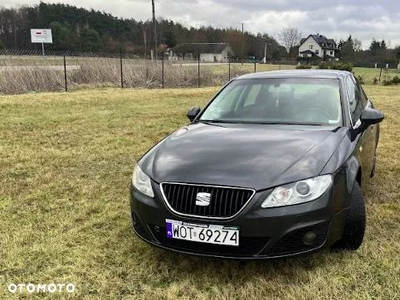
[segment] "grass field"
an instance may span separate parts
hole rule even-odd
[[[128,194],[128,186],[135,160],[153,144],[186,122],[185,113],[189,106],[205,104],[217,88],[152,90],[112,89],[85,90],[68,93],[42,93],[0,97],[0,299],[32,298],[33,293],[9,294],[7,286],[12,283],[73,283],[76,287],[75,293],[36,294],[36,298],[125,299],[370,299],[398,299],[400,295],[400,110],[400,87],[366,86],[366,91],[387,117],[382,124],[376,176],[366,190],[368,224],[364,245],[356,252],[333,253],[328,250],[308,256],[282,260],[243,262],[186,256],[153,248],[139,240],[131,230]]]

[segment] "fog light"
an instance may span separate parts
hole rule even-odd
[[[305,233],[303,237],[303,243],[306,245],[311,245],[314,241],[315,243],[316,237],[317,239],[317,234],[313,231],[309,231]]]

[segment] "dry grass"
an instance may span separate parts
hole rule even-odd
[[[16,94],[29,92],[54,91],[62,91],[65,87],[63,57],[51,56],[0,56],[0,94]],[[67,57],[67,81],[69,90],[98,87],[121,87],[121,79],[120,58],[90,57]],[[294,65],[252,64],[254,63],[232,63],[230,67],[226,64],[218,64],[202,63],[200,69],[200,86],[215,86],[223,84],[232,78],[246,73],[284,69],[295,69]],[[161,61],[156,64],[148,60],[132,59],[123,59],[123,82],[125,87],[158,88],[162,87],[162,70]],[[178,88],[198,87],[199,81],[197,62],[179,62],[172,64],[165,60],[164,86]],[[361,76],[365,84],[372,84],[375,78],[379,79],[379,69],[365,68],[354,68],[355,75]],[[391,78],[397,74],[397,70],[389,70],[382,73],[382,80]]]
[[[0,60],[0,94],[16,94],[29,92],[56,91],[62,91],[65,87],[65,78],[63,57],[14,57],[2,56]],[[119,58],[83,57],[67,57],[66,61],[67,67],[67,84],[69,90],[91,87],[121,87],[121,70]],[[199,76],[196,61],[183,64],[172,64],[165,60],[164,69],[164,87],[197,87],[200,81],[200,86],[212,86],[221,85],[229,80],[229,74],[228,65],[201,64]],[[131,59],[123,59],[123,83],[125,87],[158,88],[162,87],[162,65],[160,61],[156,64],[150,61]],[[240,75],[253,71],[253,64],[231,64],[231,78]],[[261,70],[277,69],[281,66],[262,65]]]
[[[128,186],[134,161],[154,143],[186,122],[185,113],[188,106],[204,104],[217,89],[211,88],[176,90],[103,89],[58,93],[28,94],[16,96],[0,96],[0,221],[0,299],[11,298],[6,286],[11,283],[75,283],[77,290],[72,296],[65,293],[37,295],[37,298],[126,299],[312,299],[395,299],[400,297],[400,218],[399,209],[400,141],[399,137],[400,115],[399,87],[368,86],[367,91],[377,106],[385,112],[387,119],[383,122],[376,176],[366,190],[368,225],[364,244],[358,252],[331,253],[327,251],[304,257],[283,260],[244,262],[193,257],[156,249],[140,241],[132,232],[129,213]],[[33,297],[26,293],[14,295],[14,298]]]

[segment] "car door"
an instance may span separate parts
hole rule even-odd
[[[355,151],[355,155],[358,159],[361,166],[363,180],[369,177],[372,171],[374,153],[375,149],[375,137],[374,130],[373,126],[369,126],[366,130],[359,135]],[[351,119],[352,121],[353,127],[358,127],[361,122],[360,117],[363,110],[367,107],[371,105],[367,99],[361,87],[353,76],[349,75],[346,79],[347,88]]]
[[[373,169],[375,164],[376,154],[376,149],[378,145],[379,137],[379,123],[371,125],[367,128],[366,133],[368,137],[366,146],[368,149],[368,153],[369,157],[368,158],[370,168],[371,166],[371,171],[366,175],[372,175],[371,173]],[[369,100],[360,83],[356,79],[358,87],[360,91],[361,100],[365,107],[370,108],[374,108],[373,103]]]

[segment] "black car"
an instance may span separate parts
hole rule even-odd
[[[203,110],[197,107],[190,108],[187,115],[191,123],[176,131],[149,150],[137,163],[134,169],[130,192],[133,227],[138,236],[150,244],[175,251],[193,254],[241,259],[281,257],[311,252],[329,246],[338,249],[358,249],[362,242],[365,228],[365,207],[361,189],[367,178],[374,174],[379,131],[379,123],[385,117],[373,105],[352,73],[345,71],[323,70],[290,70],[265,72],[245,75],[232,80],[220,90]]]

